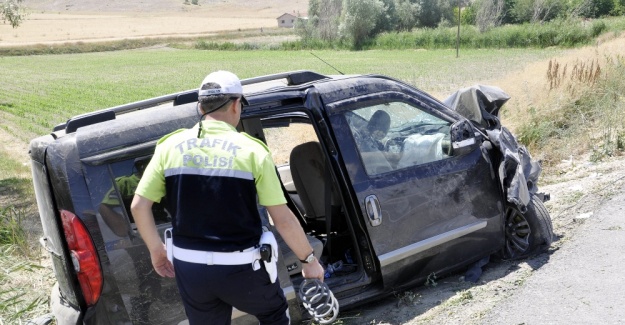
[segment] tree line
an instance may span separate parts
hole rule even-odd
[[[355,48],[359,48],[380,33],[410,31],[417,28],[426,28],[449,27],[458,24],[458,19],[462,25],[474,25],[481,33],[498,26],[510,24],[541,23],[557,19],[582,18],[596,18],[608,16],[619,16],[625,14],[625,0],[420,0],[309,0],[308,19],[300,19],[295,27],[304,42],[316,41],[329,42],[346,42]]]

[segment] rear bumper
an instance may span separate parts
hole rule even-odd
[[[57,282],[53,287],[51,291],[50,300],[50,307],[52,312],[56,319],[56,324],[61,325],[74,325],[79,324],[80,318],[80,310],[73,307],[65,301],[65,299],[61,296]]]

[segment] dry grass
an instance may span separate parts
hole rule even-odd
[[[265,134],[268,146],[271,151],[273,159],[276,165],[288,164],[290,157],[289,157],[292,150],[296,145],[311,141],[319,141],[314,129],[310,124],[292,124],[289,126],[269,129]]]
[[[0,47],[29,45],[36,44],[62,44],[68,42],[79,42],[108,41],[122,39],[133,39],[147,37],[187,37],[212,35],[221,31],[272,28],[277,26],[276,18],[285,12],[294,13],[307,11],[308,2],[304,0],[295,0],[291,1],[275,0],[252,2],[240,0],[214,1],[209,0],[199,1],[199,5],[184,5],[182,0],[151,0],[148,5],[138,1],[98,1],[90,0],[62,1],[33,0],[26,3],[31,12],[19,28],[13,29],[7,24],[0,24]]]
[[[623,65],[621,56],[625,51],[625,35],[605,40],[594,46],[567,51],[564,55],[541,62],[528,65],[521,73],[493,82],[511,94],[512,98],[504,108],[503,122],[517,134],[524,134],[528,136],[524,140],[535,157],[543,161],[547,167],[557,165],[561,160],[575,158],[589,153],[593,154],[605,147],[605,143],[615,144],[620,141],[620,131],[614,124],[614,116],[618,116],[618,108],[623,98],[604,98],[609,102],[616,105],[612,112],[599,111],[606,102],[599,101],[607,81],[614,77],[610,74],[619,64]],[[616,153],[611,151],[604,154],[611,155]]]
[[[597,58],[592,58],[589,62],[577,61],[574,64],[571,73],[567,74],[568,65],[561,66],[556,59],[550,60],[547,70],[547,79],[549,83],[549,89],[553,90],[560,87],[567,78],[571,81],[568,86],[568,90],[572,91],[576,83],[580,83],[590,87],[594,86],[601,76],[601,67]]]

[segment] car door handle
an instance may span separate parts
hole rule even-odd
[[[370,195],[365,198],[365,204],[366,210],[371,226],[375,227],[380,225],[382,221],[382,217],[381,208],[379,201],[375,195]]]

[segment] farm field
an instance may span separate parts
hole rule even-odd
[[[11,251],[0,251],[0,323],[17,323],[47,313],[46,300],[53,278],[46,255],[37,242],[41,231],[31,186],[27,144],[33,137],[48,133],[56,125],[75,115],[164,94],[195,88],[206,74],[217,69],[231,70],[243,78],[292,70],[312,70],[326,74],[339,73],[306,51],[209,51],[173,49],[164,44],[153,48],[88,54],[0,57],[0,164],[0,209],[3,217],[16,217],[24,225],[28,240],[21,249],[28,252],[28,261],[14,265]],[[567,251],[567,244],[584,230],[578,217],[596,211],[621,190],[625,182],[622,157],[613,157],[602,163],[590,163],[587,155],[572,155],[570,159],[548,169],[541,179],[541,189],[551,193],[553,199],[547,203],[559,240],[548,255],[525,261],[493,263],[487,268],[480,283],[475,285],[460,281],[457,276],[440,279],[437,286],[417,288],[342,315],[339,321],[345,324],[475,324],[486,323],[496,306],[522,289],[525,282],[559,250]],[[557,60],[561,65],[598,61],[605,68],[607,58],[621,57],[625,50],[625,36],[609,36],[591,46],[574,49],[461,50],[459,59],[454,50],[350,51],[316,51],[312,52],[346,74],[371,73],[388,75],[416,86],[442,100],[457,89],[478,83],[499,86],[513,97],[502,110],[503,123],[513,129],[528,117],[532,109],[549,112],[557,109],[566,96],[565,90],[550,90],[547,75],[549,63]],[[126,1],[69,0],[62,3],[51,0],[32,0],[31,17],[18,30],[0,24],[0,47],[36,44],[57,44],[130,38],[210,35],[224,30],[275,27],[275,18],[286,11],[306,11],[307,1],[272,1],[248,3],[242,0],[200,1],[200,6],[183,5],[183,1],[155,0],[145,7]],[[603,274],[594,284],[598,289],[613,276]],[[561,273],[568,271],[566,263],[552,267]],[[566,145],[572,150],[581,144],[572,142]],[[542,152],[531,152],[540,159]],[[555,298],[563,292],[551,292]],[[607,234],[623,234],[616,231]]]
[[[160,95],[195,88],[205,75],[211,71],[221,69],[233,71],[243,78],[293,70],[311,70],[327,74],[338,73],[308,52],[260,51],[247,51],[243,52],[180,50],[161,48],[72,55],[35,56],[23,57],[6,57],[0,60],[0,68],[3,72],[0,93],[0,106],[4,121],[3,131],[16,138],[26,153],[25,146],[32,137],[49,132],[56,125],[75,115]],[[463,51],[462,56],[456,60],[453,50],[438,50],[434,51],[388,51],[342,52],[320,51],[314,53],[346,74],[382,74],[394,77],[434,94],[443,99],[458,89],[475,83],[492,81],[504,71],[520,70],[528,62],[544,60],[560,53],[556,50],[481,50]]]
[[[221,31],[273,28],[277,27],[276,18],[284,13],[303,14],[307,11],[308,2],[304,0],[282,1],[278,0],[262,1],[247,1],[239,0],[217,1],[211,0],[197,1],[198,5],[186,4],[181,0],[155,0],[144,3],[136,1],[118,1],[72,0],[68,1],[33,0],[24,2],[29,14],[27,18],[19,28],[13,29],[9,24],[0,24],[0,47],[32,45],[36,44],[61,45],[67,42],[91,42],[152,37],[192,37],[213,35]]]

